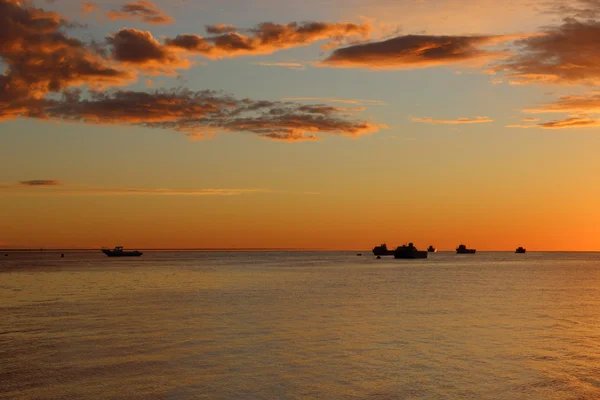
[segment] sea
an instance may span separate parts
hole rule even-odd
[[[0,399],[600,399],[600,253],[552,252],[480,252],[470,256],[441,251],[421,260],[376,259],[370,252],[293,252],[273,251],[201,252],[146,252],[141,258],[108,258],[99,252],[89,253],[13,253],[0,257]]]

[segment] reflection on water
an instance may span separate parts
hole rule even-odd
[[[600,399],[600,253],[482,253],[471,257],[439,252],[424,260],[402,260],[355,257],[355,253],[263,252],[233,253],[193,253],[147,253],[140,259],[110,259],[101,254],[43,254],[11,255],[0,260],[0,396],[18,399],[62,399],[85,398],[139,399],[146,398],[191,399],[282,398],[289,399],[358,398],[399,399],[419,398],[520,399]]]

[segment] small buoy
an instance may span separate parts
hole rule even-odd
[[[381,259],[381,256],[377,256],[377,259]]]
[[[362,254],[360,253],[358,253],[357,256],[362,256]]]
[[[8,254],[6,252],[5,257],[8,257]]]
[[[64,254],[62,252],[61,254],[61,258],[64,258]]]

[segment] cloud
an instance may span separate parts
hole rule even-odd
[[[411,118],[413,122],[421,123],[434,124],[434,125],[441,124],[457,125],[460,124],[465,124],[488,123],[494,121],[488,117],[484,116],[478,116],[473,118],[460,118],[452,120],[434,119],[427,117],[424,118],[414,117]]]
[[[538,122],[539,120],[538,118],[528,117],[527,118],[523,118],[523,121],[526,122]]]
[[[363,104],[368,105],[386,105],[386,103],[382,101],[378,100],[354,99],[329,98],[324,97],[290,97],[286,98],[282,98],[281,101],[320,101],[338,103],[352,104],[359,105]]]
[[[600,127],[600,120],[586,117],[572,117],[566,119],[537,124],[541,127],[547,129],[559,129],[572,128],[595,127]]]
[[[523,110],[524,113],[538,114],[541,113],[569,113],[573,114],[590,113],[596,114],[600,113],[600,93],[594,92],[583,95],[573,95],[560,97],[557,101],[550,103],[544,103],[532,108],[528,108]]]
[[[59,186],[61,185],[60,181],[56,180],[29,180],[27,181],[20,181],[19,183],[20,185],[29,186]]]
[[[88,2],[84,1],[81,6],[81,9],[82,13],[87,14],[91,13],[97,9],[97,4],[92,2]]]
[[[0,0],[0,59],[6,68],[0,76],[0,121],[27,114],[40,117],[40,109],[45,103],[44,97],[49,93],[58,92],[68,87],[86,84],[97,87],[128,84],[136,77],[134,73],[118,69],[112,62],[101,57],[93,47],[67,35],[64,31],[69,25],[59,14],[32,7],[27,3],[20,3],[15,0]]]
[[[170,24],[174,22],[172,18],[167,15],[152,3],[148,1],[141,0],[134,2],[128,3],[122,6],[119,11],[115,10],[107,12],[107,16],[111,19],[138,19],[143,22],[150,24]]]
[[[126,90],[113,90],[108,87],[134,82],[140,70],[150,74],[174,74],[176,69],[189,67],[192,62],[180,56],[186,51],[163,45],[148,32],[125,28],[106,38],[111,50],[111,57],[107,56],[102,46],[94,43],[86,44],[66,34],[65,30],[72,26],[57,13],[49,12],[12,0],[0,0],[0,58],[6,68],[4,74],[0,74],[0,121],[22,117],[58,121],[100,124],[132,125],[171,130],[183,133],[192,139],[207,137],[217,132],[241,132],[252,133],[265,138],[288,141],[315,140],[324,135],[358,136],[376,132],[385,125],[350,117],[363,109],[338,107],[321,104],[308,105],[289,102],[240,99],[218,92],[177,89],[147,92]],[[309,43],[326,38],[330,35],[338,36],[359,34],[369,31],[366,25],[313,23],[295,24],[286,25],[262,24],[252,30],[250,52],[260,52]],[[215,37],[214,48],[227,53],[227,49],[216,44],[221,35]],[[212,26],[211,30],[220,32],[231,28]],[[85,91],[75,87],[89,85]]]
[[[52,186],[46,190],[40,191],[32,188],[36,186],[43,186],[42,184],[6,183],[0,183],[0,190],[3,194],[12,193],[10,194],[49,195],[73,195],[96,196],[108,195],[113,196],[145,195],[160,196],[234,196],[263,193],[284,194],[318,195],[321,193],[315,192],[292,192],[258,188],[159,188],[137,187],[130,187],[87,185],[65,184],[47,185]],[[41,182],[59,182],[57,181],[38,181]],[[37,181],[24,181],[27,182],[39,182]]]
[[[131,28],[123,28],[113,35],[107,37],[107,41],[112,47],[112,55],[114,59],[128,65],[143,69],[147,72],[158,74],[174,74],[174,69],[185,69],[191,67],[191,62],[177,54],[169,48],[164,46],[155,39],[149,31],[143,31]]]
[[[253,63],[253,65],[266,66],[270,66],[283,67],[295,70],[305,70],[306,66],[302,63],[290,62],[259,62],[257,63]]]
[[[248,99],[237,99],[229,95],[213,91],[193,91],[181,89],[177,90],[159,90],[152,92],[116,91],[92,92],[91,97],[86,99],[79,91],[67,91],[62,99],[48,106],[44,113],[50,118],[67,121],[103,124],[127,124],[166,129],[182,132],[193,138],[204,137],[216,132],[250,132],[266,138],[289,141],[314,140],[317,134],[350,136],[354,137],[379,131],[384,125],[361,120],[349,119],[349,115],[362,111],[362,108],[340,108],[321,104],[309,105],[288,102],[270,101],[259,101]]]
[[[318,41],[327,40],[339,42],[348,37],[362,36],[366,37],[370,31],[370,25],[366,24],[314,22],[279,24],[267,22],[260,24],[256,27],[251,29],[242,29],[225,25],[213,25],[207,27],[207,32],[215,36],[204,37],[193,34],[178,35],[177,38],[164,40],[167,46],[186,50],[190,52],[197,53],[212,59],[264,54],[270,54],[280,50],[301,46],[306,46]]]
[[[484,50],[485,46],[493,46],[506,41],[513,40],[523,36],[444,36],[422,35],[407,35],[393,38],[382,41],[357,44],[335,50],[328,58],[318,64],[322,66],[337,67],[382,69],[413,69],[455,64],[471,66],[480,66],[492,60],[506,57],[508,52],[499,50]]]
[[[214,25],[209,25],[205,26],[206,31],[207,33],[216,35],[235,32],[239,30],[237,27],[231,25],[223,24],[216,24]]]
[[[504,127],[515,129],[515,128],[522,129],[540,128],[540,126],[536,124],[536,125],[518,124],[510,124],[512,125],[507,125]]]
[[[546,3],[542,13],[547,14],[553,14],[564,18],[597,19],[600,15],[600,0],[558,0],[556,1],[551,1]]]
[[[195,189],[159,188],[129,187],[96,186],[90,185],[64,185],[57,182],[59,181],[21,181],[18,185],[12,184],[0,184],[0,190],[21,194],[41,194],[46,195],[50,194],[61,195],[146,195],[197,196],[228,196],[259,193],[272,192],[270,190],[250,188],[217,188]],[[29,190],[23,191],[23,187],[38,187],[41,186],[52,186],[52,189],[42,191],[42,192]]]
[[[600,37],[600,22],[594,21],[581,22],[574,19],[568,19],[561,26],[549,28],[542,34],[523,39],[516,42],[519,52],[507,61],[493,68],[497,72],[504,71],[512,84],[530,84],[535,83],[569,85],[600,85],[600,53],[598,43],[598,37]]]

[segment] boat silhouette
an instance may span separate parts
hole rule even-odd
[[[457,255],[458,254],[474,254],[476,253],[476,249],[468,249],[465,244],[460,244],[456,250]]]
[[[143,253],[136,250],[134,251],[125,251],[123,247],[124,246],[117,246],[113,249],[101,249],[101,251],[109,257],[130,257],[141,256]]]
[[[515,253],[523,254],[526,253],[526,249],[522,247],[518,247],[515,251]]]
[[[375,246],[372,250],[373,254],[376,256],[388,256],[394,255],[394,250],[388,250],[387,245],[384,243],[379,246]]]
[[[397,247],[394,253],[394,258],[399,259],[410,259],[423,258],[427,258],[429,252],[425,251],[420,251],[415,247],[413,243],[408,243],[410,244]]]
[[[430,245],[427,250],[429,252],[433,252],[433,253],[437,252],[437,248],[433,247],[435,246]]]

